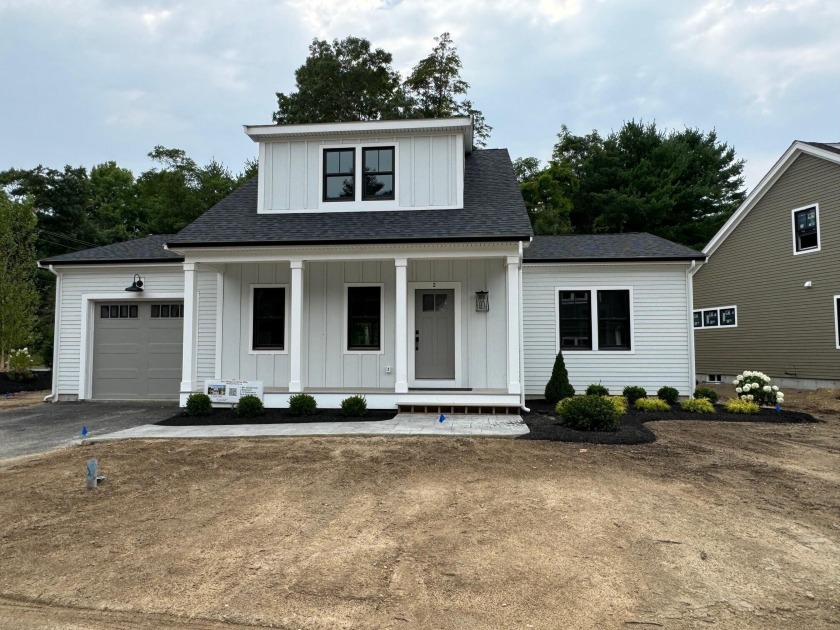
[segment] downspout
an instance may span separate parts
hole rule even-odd
[[[520,350],[519,354],[520,360],[520,406],[526,413],[531,410],[525,406],[525,389],[524,366],[524,315],[523,290],[524,247],[521,240],[519,242],[519,306],[519,342]]]
[[[689,378],[690,392],[689,397],[693,399],[693,393],[696,388],[696,374],[694,338],[693,305],[693,276],[699,268],[696,260],[692,260],[690,267],[686,272],[686,284],[688,309],[688,319],[687,317],[689,340]]]
[[[60,353],[59,350],[59,323],[61,320],[61,275],[56,272],[53,265],[49,265],[47,269],[56,276],[55,295],[56,302],[55,306],[54,327],[54,336],[52,372],[52,377],[51,394],[45,397],[43,402],[51,401],[56,403],[58,396],[57,391],[59,360]]]

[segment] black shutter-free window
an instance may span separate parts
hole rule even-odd
[[[560,291],[560,299],[559,318],[561,349],[568,350],[592,350],[591,304],[591,291]]]
[[[381,286],[364,286],[360,287],[347,287],[347,303],[347,350],[377,351],[381,349],[380,339],[381,323]]]
[[[362,148],[364,173],[363,184],[363,200],[391,200],[395,199],[394,186],[394,147],[385,147],[381,148]]]
[[[355,201],[355,148],[348,149],[325,149],[323,155],[324,162],[323,201]]]
[[[253,292],[253,331],[252,350],[284,350],[285,338],[285,288],[279,287],[254,287]]]
[[[630,290],[599,290],[597,294],[598,298],[598,340],[599,350],[631,350]]]
[[[818,239],[817,211],[816,207],[810,207],[794,213],[794,226],[797,252],[816,248],[819,246]]]

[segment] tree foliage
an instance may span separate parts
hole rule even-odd
[[[542,168],[532,157],[518,160],[520,183],[536,233],[556,233],[556,222],[542,223],[540,218],[568,207],[571,230],[577,233],[619,232],[648,232],[696,248],[702,248],[744,199],[743,178],[743,160],[737,160],[734,149],[719,140],[714,131],[705,133],[697,129],[667,132],[657,129],[655,123],[646,124],[632,120],[604,138],[596,131],[583,136],[573,135],[566,126],[562,127],[549,164]]]

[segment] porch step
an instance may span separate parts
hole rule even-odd
[[[458,405],[448,404],[410,403],[397,403],[398,413],[446,414],[453,415],[466,415],[470,414],[489,415],[520,415],[520,406],[504,405],[472,404],[462,404]]]

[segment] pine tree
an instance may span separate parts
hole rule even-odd
[[[575,393],[574,389],[570,383],[562,354],[562,352],[558,352],[553,368],[551,377],[548,382],[545,389],[545,397],[546,401],[552,404],[556,404],[559,400],[573,396]]]

